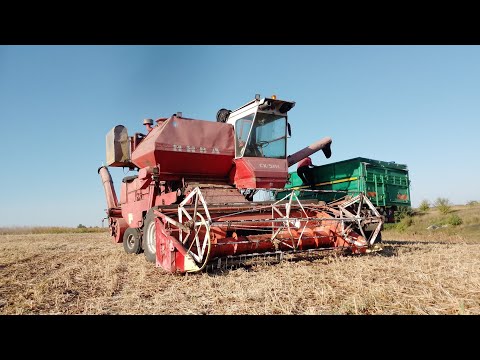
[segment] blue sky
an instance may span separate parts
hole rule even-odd
[[[105,159],[105,135],[115,125],[124,124],[130,132],[143,132],[142,119],[164,117],[180,111],[187,117],[214,121],[219,108],[234,109],[253,99],[256,93],[297,102],[289,114],[293,135],[288,145],[288,153],[292,153],[325,136],[332,136],[332,157],[326,160],[322,152],[312,155],[313,164],[319,165],[360,156],[380,160],[408,164],[413,205],[417,206],[424,199],[432,201],[443,196],[456,205],[480,198],[480,46],[220,46],[0,46],[0,128],[3,163],[0,179],[0,226],[76,226],[80,223],[89,226],[99,226],[104,215],[105,199],[97,169]],[[122,169],[111,170],[116,187],[124,175]]]

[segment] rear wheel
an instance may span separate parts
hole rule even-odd
[[[131,228],[129,228],[125,230],[123,237],[123,246],[126,253],[131,254],[138,254],[142,251],[141,244],[141,234],[139,230],[140,229]]]
[[[156,259],[156,252],[155,219],[153,212],[149,212],[146,217],[144,222],[143,239],[143,246],[145,257],[147,261],[155,263]]]

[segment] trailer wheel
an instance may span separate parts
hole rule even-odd
[[[375,244],[383,242],[382,241],[382,235],[381,230],[377,235],[375,242]],[[365,231],[365,235],[367,236],[367,241],[373,233],[373,231]]]
[[[140,229],[133,228],[129,228],[125,230],[123,237],[123,246],[126,253],[131,254],[138,254],[142,251],[141,244],[141,234],[139,230]]]
[[[146,217],[144,222],[143,235],[143,248],[146,260],[155,263],[156,259],[156,247],[155,224],[155,217],[153,212],[149,212]]]
[[[382,235],[381,231],[380,231],[377,236],[376,242],[374,243],[381,243],[382,241]]]

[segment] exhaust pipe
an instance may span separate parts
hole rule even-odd
[[[107,204],[108,209],[107,213],[110,214],[111,210],[114,208],[118,207],[118,202],[113,183],[111,176],[107,167],[103,166],[98,169],[98,173],[100,174],[104,188]]]
[[[301,160],[320,150],[324,151],[324,154],[327,159],[331,157],[331,146],[332,140],[330,137],[326,137],[318,141],[287,157],[288,167],[292,166]]]

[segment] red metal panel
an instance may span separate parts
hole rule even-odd
[[[153,204],[149,204],[149,192],[153,190],[153,186],[150,186],[146,189],[140,189],[142,181],[137,178],[130,182],[126,183],[122,183],[122,194],[121,203],[122,215],[129,227],[138,228],[143,225],[143,213],[149,210]]]
[[[288,173],[287,160],[283,159],[261,158],[245,157],[238,159],[234,159],[235,167],[231,176],[232,177],[237,188],[283,188],[287,180]]]
[[[170,205],[176,202],[178,198],[177,193],[176,192],[172,192],[164,194],[155,197],[155,206],[168,205]]]
[[[120,205],[123,206],[123,204],[127,202],[127,184],[123,182],[121,183],[120,198]]]
[[[174,248],[170,238],[165,229],[162,222],[159,218],[155,218],[155,224],[156,254],[156,266],[161,267],[167,271],[172,272],[176,272],[175,257],[175,248]]]
[[[140,168],[160,164],[160,180],[174,180],[188,175],[207,176],[218,178],[225,178],[231,169],[234,156],[234,132],[231,124],[200,120],[178,118],[174,116],[154,128],[132,153],[132,162]]]
[[[150,180],[151,179],[141,180],[137,178],[128,183],[122,183],[121,200],[121,215],[125,220],[129,227],[138,228],[143,225],[143,216],[151,207],[156,206],[169,205],[174,203],[178,200],[177,192],[163,193],[159,196]],[[146,188],[142,190],[142,184],[146,181],[151,184]],[[154,199],[151,199],[150,192],[153,192]],[[161,191],[164,191],[163,186]]]

